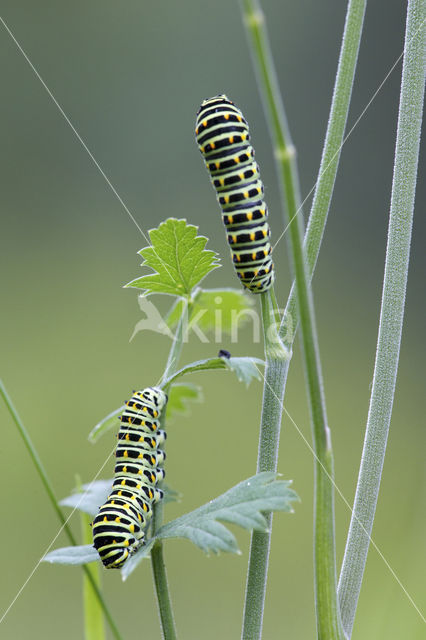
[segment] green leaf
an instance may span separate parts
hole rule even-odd
[[[107,480],[98,480],[82,485],[82,491],[78,490],[60,501],[60,506],[67,506],[85,512],[91,516],[95,516],[99,510],[100,506],[104,504],[111,490],[113,480],[111,478]]]
[[[99,480],[82,485],[82,491],[78,490],[60,501],[60,505],[77,509],[90,515],[94,516],[98,513],[100,506],[105,503],[111,491],[113,479]],[[164,492],[164,504],[179,500],[182,495],[164,483],[161,488]]]
[[[186,223],[185,219],[179,220],[170,217],[157,228],[149,231],[151,246],[146,247],[139,251],[144,260],[142,266],[150,267],[154,273],[143,276],[130,282],[125,286],[144,289],[146,293],[161,293],[182,296],[189,296],[193,288],[212,270],[219,266],[217,253],[204,248],[207,242],[207,238],[197,235],[198,227]]]
[[[120,424],[119,416],[125,409],[125,405],[122,405],[121,407],[115,410],[102,419],[89,433],[88,438],[90,442],[94,443],[106,432],[114,428],[118,431]]]
[[[163,386],[167,386],[171,384],[175,384],[179,378],[187,374],[205,370],[222,369],[228,369],[236,373],[238,380],[248,383],[254,378],[259,379],[262,377],[259,367],[264,365],[264,361],[258,358],[252,357],[229,357],[215,357],[193,362],[185,366],[163,382]]]
[[[58,564],[77,565],[85,564],[99,560],[99,555],[92,545],[81,545],[79,546],[73,546],[60,548],[52,551],[45,555],[42,560],[46,562]]]
[[[188,416],[190,413],[189,403],[193,402],[202,402],[203,398],[201,387],[191,383],[182,383],[173,384],[171,388],[167,405],[166,424],[173,423],[175,415]]]
[[[228,368],[236,374],[239,381],[244,383],[248,386],[252,379],[261,380],[263,376],[259,368],[260,366],[264,366],[264,361],[258,358],[252,357],[232,357],[228,359],[224,357],[224,359]]]
[[[179,538],[187,538],[204,551],[216,553],[223,551],[240,553],[234,536],[220,521],[236,524],[248,530],[267,531],[267,523],[263,514],[273,511],[293,512],[292,502],[298,500],[298,496],[290,487],[291,481],[278,480],[278,474],[271,472],[262,472],[240,483],[222,495],[199,508],[162,526],[155,537],[150,540],[152,544],[156,539]],[[123,579],[127,578],[136,567],[139,562],[139,554],[146,556],[146,552],[144,548],[135,554],[126,564],[122,571]]]
[[[247,323],[252,315],[251,310],[254,304],[254,299],[238,289],[228,288],[226,289],[201,289],[194,294],[188,329],[195,324],[202,331],[214,330],[221,333],[233,333]],[[175,328],[181,316],[183,301],[178,300],[169,313],[166,322],[170,328]]]

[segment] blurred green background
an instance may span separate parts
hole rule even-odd
[[[147,331],[128,341],[140,316],[136,293],[120,287],[141,273],[137,251],[146,243],[6,31],[0,25],[0,57],[2,61],[1,264],[3,303],[1,330],[2,377],[36,445],[59,497],[69,494],[76,473],[89,482],[113,447],[112,433],[93,448],[86,440],[92,425],[127,398],[132,389],[157,382],[169,347],[169,339]],[[265,185],[275,238],[283,229],[272,153],[237,2],[101,0],[65,2],[1,0],[1,15],[145,232],[168,216],[185,217],[211,239],[208,247],[228,256],[217,204],[192,133],[201,99],[224,91],[245,111]],[[314,286],[315,300],[338,487],[350,503],[354,493],[372,377],[385,247],[401,67],[399,63],[346,143]],[[424,341],[425,193],[420,180],[399,376],[382,488],[372,537],[419,609],[425,606],[425,500]],[[190,418],[177,421],[169,430],[167,471],[169,483],[184,494],[183,502],[166,508],[170,519],[203,503],[255,472],[261,385],[254,382],[248,391],[229,374],[214,371],[192,379],[204,388],[205,405],[196,405]],[[333,1],[263,2],[293,137],[297,146],[303,198],[311,192],[319,163],[344,21],[345,3]],[[265,640],[315,637],[312,562],[312,455],[293,425],[284,418],[279,469],[294,485],[302,500],[293,516],[275,516],[264,632]],[[0,406],[2,431],[0,475],[2,498],[0,615],[7,608],[58,531],[58,523],[22,443],[4,407]],[[170,541],[165,551],[180,638],[191,640],[239,637],[249,536],[237,531],[243,556],[206,557],[186,541]],[[41,564],[0,626],[1,638],[82,638],[81,570]],[[354,640],[424,638],[422,620],[376,550],[371,549],[353,635]],[[349,122],[351,127],[402,50],[405,4],[380,1],[369,6]],[[148,562],[123,585],[118,573],[104,573],[105,594],[124,637],[161,637]],[[296,346],[285,404],[305,438],[311,439],[299,351]],[[285,240],[275,249],[279,301],[285,300],[290,284]],[[206,286],[239,286],[227,258],[206,281]],[[339,565],[350,513],[339,497],[335,498]],[[235,355],[262,355],[247,326],[237,346],[222,342]],[[217,353],[219,344],[202,345],[195,336],[182,357],[187,361]],[[68,544],[62,534],[54,546]],[[77,516],[71,524],[79,532]],[[162,311],[169,300],[159,300]]]

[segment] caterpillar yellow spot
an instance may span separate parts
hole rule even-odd
[[[234,136],[230,136],[232,137],[229,137],[229,143],[232,144],[233,144],[234,140]]]
[[[135,529],[135,525],[133,524],[132,523],[129,527],[130,532],[133,533],[134,533]]]
[[[253,241],[255,240],[255,233],[251,233],[250,236],[250,240]]]
[[[228,220],[229,224],[233,224],[233,217],[231,214],[229,217],[228,215]]]
[[[243,193],[245,199],[249,198],[249,192],[247,191],[245,191],[244,194]]]
[[[251,255],[253,261],[256,260],[256,252],[253,252]]]
[[[215,167],[218,171],[220,167],[220,163],[216,162],[215,165]]]
[[[226,119],[224,120],[229,120],[230,115],[229,114],[225,114],[224,118]]]
[[[120,518],[118,515],[115,519],[115,522],[119,523],[121,519]]]
[[[248,212],[246,215],[248,221],[251,221],[253,217],[253,213],[252,212]]]

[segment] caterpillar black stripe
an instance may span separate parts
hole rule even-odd
[[[241,112],[225,95],[219,95],[212,98],[204,100],[197,114],[196,127],[196,139],[217,194],[236,272],[244,286],[254,293],[260,293],[269,289],[273,282],[273,263],[271,255],[270,230],[267,220],[268,212],[263,196],[264,188],[260,177],[259,168],[254,158],[254,150],[251,145],[248,125]]]
[[[166,476],[161,466],[165,459],[165,453],[159,448],[166,439],[166,432],[159,429],[160,415],[167,402],[167,396],[160,388],[149,387],[135,393],[127,403],[122,415],[116,451],[115,475],[112,490],[105,504],[101,506],[92,524],[94,545],[102,561],[106,568],[120,568],[131,554],[144,544],[146,531],[152,516],[152,506],[163,498],[163,491],[155,486]]]

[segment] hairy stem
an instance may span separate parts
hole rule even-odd
[[[177,637],[170,594],[164,557],[162,540],[158,540],[154,545],[151,552],[151,563],[163,636],[164,640],[175,640]],[[169,383],[164,384],[176,371],[178,362],[183,348],[183,332],[188,316],[188,302],[184,299],[181,317],[177,326],[176,331],[162,378],[161,384],[164,388],[165,393],[169,392],[171,384]],[[161,526],[163,519],[163,503],[161,501],[154,506],[151,530],[153,537]],[[161,427],[165,428],[165,418],[163,414],[161,421]]]
[[[289,222],[289,244],[296,284],[297,299],[300,319],[305,370],[310,408],[315,458],[315,521],[314,525],[315,589],[318,636],[323,640],[344,638],[338,609],[334,527],[333,461],[330,432],[328,427],[312,295],[309,283],[303,248],[303,231],[299,189],[295,153],[286,119],[260,5],[257,0],[243,0],[252,53],[255,63],[276,157],[279,179],[284,206]]]
[[[361,37],[366,5],[366,0],[349,0],[332,101],[325,140],[309,218],[304,240],[304,250],[307,263],[309,278],[313,275],[320,250],[333,192],[342,147],[344,143],[344,137]],[[283,317],[280,332],[286,344],[290,346],[293,340],[298,320],[295,283],[293,284]]]
[[[347,635],[351,634],[367,556],[379,490],[393,403],[399,358],[400,345],[403,322],[416,184],[425,81],[426,13],[425,0],[409,0],[408,5],[399,111],[385,268],[375,366],[364,445],[354,504],[339,583],[339,595],[343,625]]]
[[[258,455],[257,472],[277,471],[278,448],[281,422],[283,397],[288,366],[289,354],[283,347],[278,336],[273,292],[270,290],[261,294],[262,319],[265,342],[265,355],[266,361]],[[270,531],[272,524],[272,513],[266,516],[268,524],[268,532],[252,531],[246,590],[246,596],[243,620],[242,639],[247,640],[253,640],[261,637],[264,604],[266,588],[270,541]]]
[[[67,519],[61,509],[50,481],[35,447],[23,423],[12,402],[2,381],[0,379],[0,392],[19,433],[22,438],[41,480],[50,501],[60,521],[61,525],[72,545],[77,545],[77,542],[68,524]],[[88,566],[82,565],[83,570],[104,614],[113,635],[117,640],[121,640],[121,636],[98,586]]]

